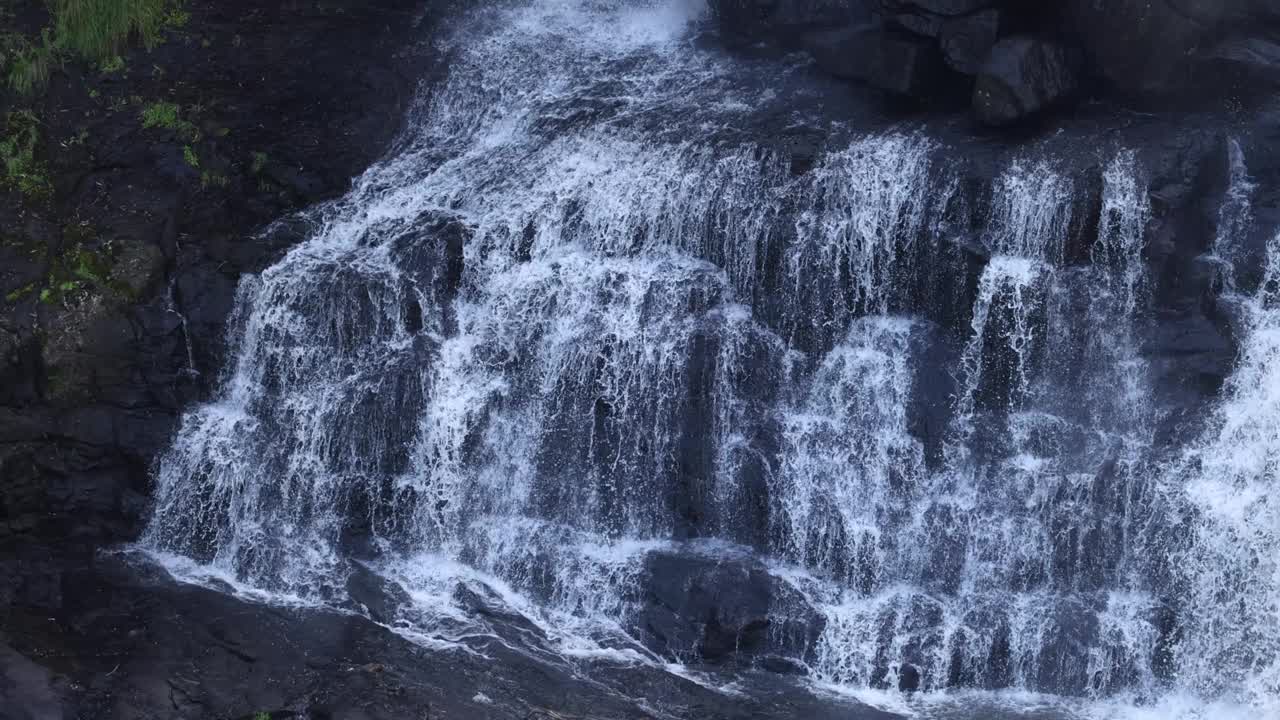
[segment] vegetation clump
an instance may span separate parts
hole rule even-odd
[[[17,191],[29,197],[38,198],[47,196],[51,190],[51,185],[44,166],[37,158],[37,152],[40,141],[40,122],[31,110],[21,110],[6,113],[0,138],[0,186]]]
[[[144,107],[141,114],[142,126],[147,129],[158,128],[174,131],[180,136],[193,142],[198,140],[200,134],[195,125],[183,118],[180,107],[176,103],[168,102],[154,102]],[[192,163],[193,167],[198,167],[198,163]]]
[[[17,33],[5,33],[0,36],[0,67],[7,69],[7,80],[10,87],[21,94],[29,94],[47,83],[52,67],[57,63],[57,49],[50,32],[47,28],[42,32],[39,43],[34,42]]]
[[[150,49],[160,42],[165,27],[183,27],[190,18],[175,0],[47,0],[52,26],[43,29],[37,43],[17,33],[0,34],[0,65],[11,88],[22,94],[28,94],[45,87],[52,69],[68,56],[98,64],[106,73],[117,72],[125,66],[120,54],[129,42],[135,40]]]
[[[118,53],[131,38],[136,38],[147,48],[153,47],[158,41],[169,12],[169,0],[51,0],[50,9],[54,24],[56,41],[60,48],[90,60],[102,61]]]
[[[114,276],[113,269],[115,262],[113,248],[109,245],[101,249],[93,250],[86,248],[81,241],[77,241],[69,248],[53,259],[39,295],[39,300],[44,303],[71,306],[75,305],[93,290],[128,299],[134,294],[128,284]],[[68,228],[63,235],[69,239],[90,236],[93,230],[86,225],[75,225]]]

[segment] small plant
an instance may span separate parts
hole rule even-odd
[[[6,294],[5,298],[8,303],[13,304],[34,293],[36,286],[36,282],[30,282]]]
[[[141,116],[143,127],[147,129],[158,128],[170,130],[192,142],[198,141],[200,135],[198,129],[190,122],[181,117],[181,111],[177,104],[170,102],[154,102],[144,107]]]
[[[229,184],[229,179],[224,175],[219,173],[204,171],[201,176],[202,189],[207,189],[211,187],[222,188],[226,188]]]
[[[145,107],[141,115],[144,128],[153,128],[158,127],[176,130],[180,121],[178,104],[167,102],[156,102]]]
[[[164,25],[175,29],[185,27],[188,23],[190,19],[190,14],[186,11],[180,8],[171,8],[165,16]]]
[[[264,152],[256,151],[252,153],[252,159],[250,169],[253,175],[260,175],[266,167],[269,161],[269,156]]]
[[[69,148],[78,146],[82,146],[87,142],[89,135],[87,128],[81,128],[75,135],[62,142],[61,144],[63,148]]]
[[[9,87],[21,94],[29,94],[42,87],[47,83],[52,67],[59,62],[58,48],[51,38],[49,31],[45,28],[39,44],[35,44],[18,34],[10,33],[0,37],[0,64],[6,68]]]
[[[183,158],[190,167],[199,169],[200,165],[199,157],[190,145],[185,145],[183,148]]]
[[[4,132],[0,139],[0,166],[3,170],[0,180],[0,184],[17,190],[25,195],[36,197],[47,195],[51,188],[44,166],[36,157],[40,139],[39,121],[31,110],[9,112],[5,117]]]
[[[114,74],[123,71],[126,66],[125,62],[120,55],[113,55],[100,63],[99,68],[103,74]]]
[[[254,714],[253,720],[272,720],[269,712],[261,711]]]
[[[112,267],[111,248],[107,247],[97,251],[87,249],[82,245],[93,236],[93,227],[80,222],[64,228],[64,239],[75,243],[70,249],[53,259],[43,287],[38,296],[41,302],[47,304],[74,305],[95,291],[111,293],[119,297],[128,298],[131,292],[127,285],[112,278]]]

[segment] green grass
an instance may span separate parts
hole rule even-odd
[[[198,169],[200,165],[199,157],[190,145],[183,146],[183,153],[184,159],[190,167]]]
[[[17,190],[25,195],[32,197],[46,196],[51,191],[51,185],[43,164],[37,158],[37,152],[40,141],[40,124],[34,113],[28,110],[8,112],[4,117],[3,134],[0,134],[0,168],[3,172],[0,176],[0,185]]]
[[[157,102],[146,105],[141,114],[144,128],[163,128],[176,130],[180,121],[180,109],[177,104],[168,102]]]
[[[16,33],[7,33],[0,36],[0,67],[4,68],[9,86],[21,94],[29,94],[47,83],[52,68],[59,60],[57,48],[47,29],[42,34],[39,45]]]
[[[121,56],[117,55],[111,55],[99,63],[100,72],[104,74],[112,74],[120,72],[125,69],[125,62]]]
[[[71,55],[98,64],[107,74],[124,68],[124,64],[119,55],[132,40],[150,48],[160,42],[165,28],[185,26],[190,15],[181,9],[181,0],[47,0],[53,27],[43,29],[39,44],[12,32],[0,37],[0,65],[11,87],[21,93],[28,94],[44,87],[48,80],[51,68],[59,63],[64,55]]]
[[[50,8],[54,20],[55,34],[59,46],[90,60],[102,61],[118,53],[132,37],[151,48],[158,40],[169,14],[168,0],[50,0]]]
[[[192,142],[199,141],[200,133],[196,126],[182,117],[182,111],[179,105],[169,102],[151,102],[144,107],[141,113],[142,124],[144,129],[160,128],[173,131],[182,137]],[[196,163],[192,163],[193,167],[198,167],[198,159]]]

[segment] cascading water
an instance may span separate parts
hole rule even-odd
[[[741,122],[791,103],[754,81],[760,70],[689,43],[704,8],[677,2],[535,2],[473,13],[446,84],[423,102],[395,153],[360,178],[346,199],[311,212],[312,237],[240,289],[229,331],[231,356],[215,399],[191,411],[157,469],[157,505],[143,545],[192,576],[216,575],[274,595],[351,607],[346,578],[357,561],[403,587],[414,601],[393,624],[425,642],[458,643],[490,622],[469,612],[466,597],[479,596],[537,624],[558,654],[624,652],[632,659],[661,659],[633,631],[653,552],[756,554],[817,620],[789,657],[822,686],[1017,689],[1097,698],[1124,695],[1145,703],[1175,689],[1270,708],[1280,690],[1280,622],[1273,490],[1279,444],[1273,410],[1277,383],[1277,260],[1247,305],[1250,324],[1238,373],[1202,441],[1166,468],[1154,446],[1158,414],[1137,336],[1149,321],[1144,247],[1151,211],[1141,164],[1132,152],[1113,152],[1103,162],[1100,204],[1082,218],[1084,186],[1072,172],[1030,152],[1011,159],[982,202],[985,228],[960,261],[948,222],[962,171],[940,161],[940,142],[917,130],[845,135],[805,171]],[[1248,214],[1226,207],[1216,248],[1223,256]],[[1236,147],[1233,202],[1247,208],[1248,178]],[[956,329],[939,324],[952,297],[971,301]],[[954,369],[943,398],[924,368],[939,362]],[[1176,548],[1161,540],[1173,526],[1195,528]],[[931,432],[918,419],[924,405],[946,416]],[[804,616],[780,601],[776,616]],[[970,288],[964,268],[982,262]]]

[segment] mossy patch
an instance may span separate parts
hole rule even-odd
[[[52,187],[45,165],[40,161],[38,152],[41,141],[40,123],[35,114],[27,109],[6,113],[0,138],[0,187],[15,190],[27,196],[39,199],[46,197],[51,193]]]
[[[190,142],[197,142],[200,138],[200,133],[194,124],[184,118],[180,106],[171,102],[160,101],[147,104],[140,113],[143,129],[163,129],[173,131],[182,138]]]
[[[130,302],[137,299],[146,288],[163,260],[158,248],[140,243],[133,243],[124,248],[109,244],[98,249],[89,249],[86,245],[93,231],[87,224],[73,224],[64,229],[64,241],[69,243],[68,248],[52,260],[39,293],[39,299],[46,304],[70,306],[80,303],[89,295],[101,295],[105,299],[113,298]]]

